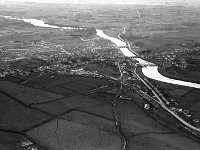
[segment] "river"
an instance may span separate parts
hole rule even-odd
[[[32,19],[22,19],[10,16],[1,16],[0,14],[0,17],[7,18],[8,19],[19,20],[23,21],[27,23],[29,23],[33,25],[38,27],[53,28],[68,29],[78,29],[82,30],[84,28],[79,27],[81,28],[73,27],[69,27],[65,26],[61,27],[60,26],[52,25],[45,23],[45,21],[44,20]]]
[[[189,87],[196,88],[200,89],[200,84],[184,81],[174,79],[170,79],[170,78],[164,76],[158,72],[158,67],[154,64],[150,62],[138,57],[139,58],[133,58],[136,60],[143,66],[142,69],[142,73],[147,77],[151,79],[152,79],[163,82],[178,85],[185,86]],[[127,46],[125,42],[117,38],[111,37],[105,34],[102,30],[98,29],[96,29],[96,35],[97,35],[102,38],[109,40],[114,43],[118,46],[123,48],[120,48],[120,49],[125,56],[128,57],[136,57],[136,55],[127,48],[124,48],[125,47]],[[41,20],[33,19],[22,19],[9,16],[0,16],[2,17],[10,19],[21,20],[27,23],[29,23],[35,26],[42,27],[53,28],[72,29],[84,29],[82,28],[62,27],[54,25],[46,24],[45,21]]]
[[[196,88],[200,89],[200,84],[184,81],[174,79],[170,79],[170,78],[164,76],[158,72],[158,66],[155,65],[155,64],[145,60],[141,58],[133,58],[136,60],[143,66],[142,69],[142,73],[147,77],[151,79],[152,79],[163,82],[178,85],[185,86],[189,87]],[[105,34],[104,34],[102,30],[96,29],[97,31],[97,35],[101,37],[109,40],[116,44],[118,46],[122,46],[126,45],[126,43],[120,40],[109,36]],[[128,57],[132,57],[136,56],[135,54],[131,52],[128,48],[120,48],[120,49],[124,55]]]

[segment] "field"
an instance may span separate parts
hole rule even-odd
[[[108,36],[120,37],[130,43],[132,49],[138,53],[141,57],[158,65],[160,73],[172,78],[196,82],[200,83],[200,58],[199,54],[200,38],[200,12],[197,6],[178,6],[112,5],[98,5],[50,4],[40,5],[36,3],[20,3],[0,4],[0,100],[1,104],[0,108],[0,148],[7,149],[40,149],[44,148],[51,149],[106,149],[113,150],[122,149],[123,143],[129,149],[175,149],[179,148],[185,150],[190,149],[199,150],[199,136],[196,132],[188,131],[186,127],[156,103],[153,94],[136,75],[134,70],[137,66],[136,72],[144,79],[141,69],[132,58],[125,57],[116,45],[96,35],[96,29],[102,29]],[[180,114],[188,122],[199,127],[200,123],[196,123],[190,115],[192,113],[195,119],[200,118],[200,110],[199,90],[186,87],[159,82],[148,79],[170,102],[167,107],[176,107],[186,113],[187,117]],[[51,25],[55,25],[60,28],[49,28],[34,26],[21,20],[31,18],[42,20]],[[21,19],[9,19],[4,16],[11,16]],[[69,27],[74,27],[74,29],[64,29],[60,26]],[[34,143],[28,144],[28,138]]]
[[[183,6],[152,6],[118,5],[111,7],[107,4],[102,7],[97,5],[69,5],[65,4],[59,5],[48,4],[48,6],[44,8],[36,4],[32,3],[24,7],[21,3],[18,10],[12,9],[12,6],[8,7],[1,7],[1,14],[5,16],[15,16],[21,18],[33,18],[46,20],[49,24],[55,24],[66,26],[70,26],[100,28],[104,30],[108,35],[115,36],[121,31],[124,26],[126,26],[126,32],[122,36],[136,46],[139,46],[141,51],[151,50],[152,53],[166,51],[168,52],[177,49],[191,48],[199,43],[199,23],[197,18],[200,16],[200,11],[196,7],[192,6],[185,7]],[[1,36],[17,33],[33,33],[37,32],[45,36],[49,40],[64,44],[68,41],[72,42],[79,36],[85,35],[82,33],[77,33],[75,38],[70,31],[60,32],[56,30],[52,31],[52,30],[42,28],[38,30],[39,28],[19,21],[11,20],[2,20],[1,27],[2,26]],[[81,44],[77,40],[76,43]],[[35,9],[30,9],[31,6]],[[91,36],[86,35],[90,38]],[[73,40],[69,39],[73,38]]]

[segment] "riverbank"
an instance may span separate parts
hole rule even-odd
[[[200,89],[200,84],[196,83],[195,83],[184,81],[168,78],[159,73],[158,68],[156,65],[152,63],[147,61],[140,58],[133,58],[136,60],[143,66],[142,71],[145,76],[151,79],[172,84],[178,84],[176,85],[186,86],[194,88],[196,88]],[[101,37],[111,41],[117,45],[120,49],[125,56],[128,57],[135,57],[136,55],[131,52],[128,48],[121,48],[119,47],[126,46],[127,46],[126,42],[124,42],[116,38],[108,36],[109,35],[104,34],[104,32],[102,30],[96,29],[97,33],[97,35]]]
[[[128,149],[146,149],[147,145],[149,150],[157,150],[165,148],[172,149],[180,148],[186,150],[191,147],[196,150],[200,147],[199,143],[191,139],[177,133],[174,124],[180,121],[175,119],[162,108],[158,111],[144,110],[144,105],[148,102],[139,95],[133,90],[129,86],[135,86],[131,83],[127,88],[123,85],[121,80],[133,82],[137,81],[137,77],[132,74],[132,69],[134,69],[135,60],[145,67],[151,65],[155,67],[155,65],[140,58],[133,58],[134,63],[130,65],[126,62],[126,58],[123,57],[121,61],[108,58],[113,62],[109,64],[104,60],[100,63],[93,63],[80,66],[80,69],[76,68],[70,71],[74,75],[67,75],[57,76],[56,74],[48,77],[46,76],[35,78],[22,83],[15,83],[8,81],[1,81],[0,88],[0,94],[3,98],[1,107],[3,112],[0,118],[2,120],[0,133],[3,141],[0,140],[0,147],[7,149],[7,147],[14,149],[17,146],[22,149],[32,149],[33,144],[31,141],[27,142],[26,136],[31,138],[35,143],[44,148],[57,149],[97,149],[122,150],[124,145]],[[117,45],[127,57],[136,56],[126,47],[122,48],[123,42]],[[168,126],[162,122],[158,116],[166,115],[174,120],[173,122],[164,117],[170,125]],[[102,30],[101,35],[106,39],[120,43],[120,40],[104,35]],[[128,65],[131,70],[122,70],[122,68],[127,68]],[[19,136],[25,139],[21,141],[17,140]],[[13,143],[9,144],[9,139],[12,139]],[[172,124],[174,130],[170,129]],[[99,72],[103,75],[98,75]]]
[[[143,67],[142,70],[143,74],[147,77],[155,80],[168,83],[178,85],[190,87],[200,89],[200,84],[190,82],[178,80],[169,78],[164,76],[159,73],[158,68],[157,66],[146,66],[148,67]]]
[[[177,80],[181,80],[189,82],[192,82],[200,84],[200,74],[199,72],[189,71],[191,72],[182,73],[178,73],[181,71],[178,71],[182,69],[180,68],[173,68],[169,67],[165,69],[163,69],[159,67],[158,70],[159,73],[169,78],[172,78]]]

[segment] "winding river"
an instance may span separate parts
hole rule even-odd
[[[196,88],[200,89],[200,84],[184,81],[174,79],[170,79],[170,78],[164,76],[158,72],[158,66],[152,63],[140,58],[133,58],[136,60],[143,66],[142,69],[143,74],[147,77],[151,79],[152,79],[163,82],[178,85],[185,86],[189,87]],[[126,45],[126,43],[118,39],[105,35],[102,30],[96,29],[97,31],[97,35],[101,37],[109,40],[116,44],[118,46],[122,46]],[[135,54],[131,52],[128,48],[120,48],[120,49],[124,55],[128,57],[132,57],[136,56]]]
[[[68,29],[78,29],[82,30],[84,28],[79,27],[81,28],[71,27],[69,27],[65,26],[67,27],[62,27],[54,25],[46,24],[44,20],[32,19],[22,19],[10,16],[0,16],[1,17],[9,19],[18,20],[24,21],[24,22],[32,24],[32,25],[40,27],[53,28]]]
[[[164,76],[158,72],[158,67],[154,64],[143,59],[138,57],[139,58],[133,58],[136,60],[143,66],[142,69],[143,74],[147,77],[155,80],[172,84],[196,88],[200,89],[200,84],[189,82],[179,80],[171,79],[167,77]],[[136,55],[127,48],[124,48],[127,46],[125,42],[117,38],[111,37],[105,34],[102,30],[98,29],[96,29],[96,35],[97,35],[102,38],[109,40],[114,43],[118,46],[121,47],[120,49],[125,56],[128,57],[136,57]],[[10,19],[21,20],[27,23],[29,23],[35,26],[42,27],[52,28],[71,29],[82,29],[84,28],[62,27],[54,25],[46,24],[45,21],[41,20],[33,19],[22,19],[9,16],[0,16],[2,17]]]

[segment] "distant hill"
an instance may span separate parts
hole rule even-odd
[[[199,5],[200,3],[200,1],[198,0],[133,0],[135,1],[131,0],[100,0],[102,1],[96,0],[72,0],[74,1],[68,0],[1,0],[0,4],[1,3],[12,2],[16,3],[23,2],[30,2],[47,3],[64,3],[81,4],[128,4],[151,5]]]

